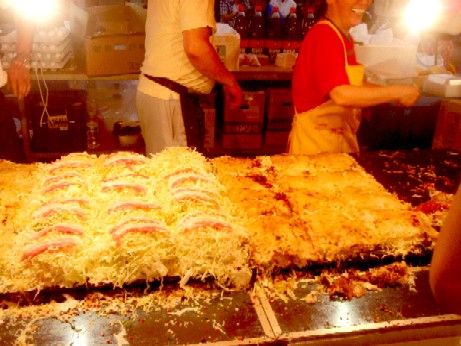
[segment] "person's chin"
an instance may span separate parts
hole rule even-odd
[[[357,25],[362,23],[363,19],[363,15],[354,15],[354,17],[351,21],[351,27],[353,27]]]

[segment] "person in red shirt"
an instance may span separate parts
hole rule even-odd
[[[306,35],[302,43],[294,69],[292,80],[292,93],[295,112],[287,150],[292,154],[312,154],[324,152],[359,152],[359,146],[356,134],[361,121],[361,109],[382,103],[394,102],[406,106],[414,104],[420,95],[417,87],[408,85],[381,86],[364,83],[364,67],[357,63],[354,50],[354,42],[348,31],[360,23],[372,0],[324,0],[320,3],[317,15],[319,19]]]

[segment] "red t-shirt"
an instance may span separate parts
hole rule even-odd
[[[336,32],[329,25],[316,23],[306,35],[302,43],[295,65],[292,80],[292,91],[293,103],[296,109],[299,113],[304,112],[316,107],[329,100],[329,93],[334,87],[347,84],[350,84],[345,68],[344,48]],[[347,37],[341,33],[346,46],[349,65],[357,65],[354,49],[354,43],[352,39]]]

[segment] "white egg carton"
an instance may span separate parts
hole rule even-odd
[[[57,71],[63,68],[73,57],[73,52],[68,52],[67,54],[63,55],[60,59],[48,60],[36,58],[36,60],[32,59],[30,65],[31,69],[38,69],[46,71]],[[10,66],[11,56],[3,56],[2,61],[1,61],[3,69],[8,69]]]
[[[63,52],[69,45],[72,41],[70,35],[66,35],[63,39],[54,42],[50,42],[34,41],[32,47],[32,53],[37,52]],[[1,42],[0,40],[0,48],[3,53],[16,52],[16,41],[11,42],[7,41]]]
[[[38,29],[34,34],[34,43],[59,44],[70,36],[70,30],[64,26],[59,27],[55,27],[46,29],[42,28]],[[0,43],[16,43],[16,30],[13,30],[4,35],[0,35]]]
[[[39,68],[41,69],[55,71],[63,68],[73,56],[73,50],[72,41],[69,30],[64,26],[45,29],[39,29],[34,36],[34,40],[31,55],[31,68],[35,69]],[[10,62],[13,58],[16,51],[16,31],[13,31],[0,37],[0,50],[2,54],[1,62],[4,69],[9,68]]]

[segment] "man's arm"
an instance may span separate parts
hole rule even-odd
[[[17,35],[16,50],[16,54],[11,62],[11,66],[8,70],[8,88],[20,99],[24,98],[29,92],[31,87],[30,66],[30,58],[32,49],[34,26],[31,22],[17,16],[16,21],[16,31]]]
[[[225,66],[220,59],[214,47],[210,41],[211,29],[207,27],[183,31],[184,45],[184,49],[188,58],[194,67],[204,75],[214,80],[223,85],[226,95],[230,97],[231,106],[235,107],[240,106],[243,98],[243,93],[235,77]]]
[[[434,297],[442,309],[446,312],[461,314],[461,188],[459,188],[454,198],[450,209],[444,221],[436,243],[435,249],[432,257],[430,271],[430,284]]]

